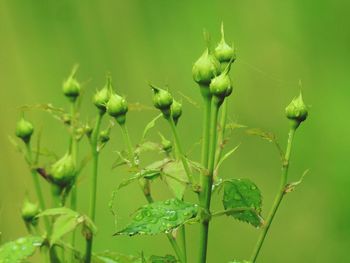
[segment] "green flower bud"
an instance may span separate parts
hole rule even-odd
[[[162,149],[164,152],[169,153],[172,151],[172,142],[166,139],[163,135],[159,133],[160,137],[161,137],[161,141]]]
[[[154,93],[153,98],[153,103],[156,108],[160,110],[161,110],[165,117],[169,117],[170,116],[171,106],[173,103],[173,98],[171,94],[166,90],[158,88],[150,84],[151,87]]]
[[[15,132],[16,136],[21,139],[26,143],[28,143],[34,131],[34,128],[32,124],[28,121],[26,121],[22,116],[21,120],[18,121]]]
[[[301,122],[305,121],[308,115],[308,108],[305,104],[303,100],[301,92],[300,92],[299,96],[293,99],[291,103],[287,106],[285,110],[286,114],[286,117],[292,121],[297,129]]]
[[[76,80],[75,75],[78,68],[79,67],[75,66],[72,71],[71,75],[69,76],[67,80],[64,81],[63,86],[63,92],[65,96],[73,102],[75,101],[80,94],[81,87],[80,86],[79,82]]]
[[[126,113],[128,112],[128,108],[127,101],[122,97],[116,94],[111,94],[110,98],[107,104],[107,111],[109,115],[115,118],[117,122],[121,125],[125,123],[126,119]]]
[[[216,77],[220,72],[220,64],[218,60],[211,53],[210,55],[209,49],[206,49],[204,53],[202,55],[195,63],[192,69],[193,80],[199,84],[205,85],[209,85],[212,78]]]
[[[24,221],[24,222],[28,224],[35,225],[37,224],[38,220],[36,217],[39,213],[40,211],[38,204],[32,203],[28,200],[24,200],[26,201],[23,204],[21,214],[22,214],[22,218]]]
[[[60,159],[51,166],[51,173],[50,171],[51,178],[53,183],[61,187],[62,188],[69,186],[75,179],[76,173],[76,167],[73,159],[71,155],[67,153]]]
[[[96,92],[93,98],[93,102],[96,107],[102,112],[105,112],[106,110],[106,106],[110,98],[112,92],[111,77],[109,76],[107,76],[107,81],[104,87],[100,90]]]
[[[90,127],[87,123],[84,128],[84,131],[87,137],[90,138],[93,130],[92,127]]]
[[[173,100],[173,102],[171,106],[171,114],[173,119],[175,123],[176,125],[177,123],[179,118],[181,117],[182,113],[182,104],[178,102],[175,100]]]
[[[227,75],[228,71],[226,69],[225,72],[224,72],[217,77],[216,77],[211,81],[210,86],[210,91],[211,95],[216,97],[223,101],[225,97],[231,94],[232,92],[232,87],[231,80],[228,74]]]
[[[108,130],[101,131],[99,135],[99,139],[101,143],[105,143],[109,141],[110,139],[110,135],[109,137],[110,132],[109,128]]]
[[[234,61],[236,58],[236,56],[234,48],[228,45],[225,40],[224,35],[224,27],[222,22],[221,29],[221,40],[217,46],[214,51],[214,54],[217,59],[221,64],[221,69],[224,70],[228,65],[230,63],[234,62]]]

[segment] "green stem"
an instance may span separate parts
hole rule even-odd
[[[297,128],[291,128],[289,132],[288,141],[285,155],[282,167],[281,181],[279,190],[275,198],[273,205],[265,223],[265,225],[254,249],[251,259],[252,263],[256,262],[258,256],[268,232],[274,218],[283,198],[285,194],[285,189],[287,182],[288,176],[289,162],[291,153],[292,145],[296,129]]]
[[[135,165],[134,154],[134,148],[132,144],[128,130],[126,125],[125,124],[121,124],[120,126],[122,131],[123,138],[127,146],[129,157],[130,160],[133,166]]]
[[[175,239],[171,234],[167,234],[168,239],[179,260],[182,263],[186,263],[186,260],[180,248]]]
[[[99,112],[99,113],[96,120],[95,126],[92,132],[91,137],[91,148],[92,152],[93,166],[91,182],[90,202],[89,215],[90,218],[94,223],[95,221],[96,206],[97,188],[98,166],[99,152],[97,148],[98,146],[98,137],[102,119],[104,112]],[[93,235],[92,235],[86,239],[86,246],[85,263],[89,263],[91,262],[91,258],[93,241]]]
[[[174,121],[172,118],[172,117],[167,118],[167,119],[170,125],[175,141],[176,146],[180,155],[180,158],[182,162],[183,166],[189,181],[192,186],[194,186],[194,181],[189,165],[187,160],[184,154],[179,138]]]
[[[218,136],[218,145],[216,153],[215,162],[215,168],[217,165],[220,161],[222,154],[223,146],[225,135],[226,125],[227,119],[228,103],[226,98],[224,102],[223,102],[220,119],[220,128]]]
[[[75,125],[76,109],[76,105],[75,101],[71,103],[71,138],[70,153],[74,163],[76,167],[77,165],[77,159],[78,145],[77,141],[75,137]],[[71,201],[70,199],[71,205],[71,209],[75,211],[77,210],[77,186],[76,181],[75,181],[72,187],[71,192]],[[75,231],[72,232],[71,246],[74,247],[75,245],[75,241],[76,235]],[[72,262],[73,260],[74,255],[72,253]]]
[[[211,110],[211,99],[207,98],[204,101],[204,108],[205,106],[204,115],[203,133],[202,140],[202,166],[206,168],[208,167],[209,149],[210,122]]]
[[[39,202],[40,208],[43,212],[46,208],[46,207],[39,179],[38,174],[32,167],[33,163],[32,154],[32,148],[31,150],[30,142],[29,142],[25,144],[26,147],[27,161],[30,167],[34,185],[35,191]],[[44,220],[45,228],[48,234],[50,233],[50,226],[49,221],[47,217],[44,217]]]
[[[215,161],[215,156],[217,140],[217,125],[218,113],[220,104],[217,98],[213,96],[211,106],[210,129],[209,137],[210,137],[209,147],[208,170],[208,174],[201,174],[201,185],[202,187],[200,195],[200,204],[207,214],[210,214],[210,207],[212,188],[213,180],[213,176]],[[201,222],[200,234],[200,238],[199,263],[206,263],[207,252],[207,248],[209,228],[209,217]]]

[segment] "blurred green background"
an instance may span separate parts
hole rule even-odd
[[[234,41],[238,51],[238,59],[232,69],[235,89],[230,99],[230,119],[251,127],[257,127],[274,132],[284,147],[289,126],[284,116],[284,108],[299,91],[298,81],[302,79],[304,99],[311,106],[309,119],[298,129],[291,163],[290,180],[297,180],[305,169],[311,169],[303,184],[293,193],[286,197],[278,213],[262,251],[259,262],[349,262],[350,228],[349,190],[350,174],[348,159],[350,126],[348,117],[350,96],[349,60],[350,56],[349,1],[317,1],[293,0],[239,1],[235,0],[204,1],[146,0],[125,1],[29,0],[0,0],[0,219],[1,241],[8,241],[24,235],[25,229],[20,217],[20,210],[26,191],[33,200],[32,182],[23,158],[8,140],[9,135],[13,136],[15,124],[20,115],[19,106],[26,104],[49,103],[66,108],[68,103],[61,93],[62,82],[76,62],[80,64],[78,76],[86,89],[81,116],[83,120],[93,119],[96,113],[90,98],[95,89],[103,86],[106,72],[111,72],[115,86],[119,93],[127,96],[128,101],[151,105],[151,93],[145,82],[149,80],[161,86],[167,84],[177,98],[181,100],[180,92],[190,97],[200,105],[201,98],[191,76],[191,67],[205,47],[202,31],[205,27],[211,34],[214,43],[219,40],[220,22],[224,21],[227,41]],[[95,245],[95,252],[107,249],[135,254],[143,250],[147,255],[173,253],[164,236],[140,237],[111,237],[115,230],[114,219],[107,206],[112,191],[127,174],[124,169],[111,170],[111,166],[116,157],[115,151],[125,148],[118,127],[113,129],[112,140],[102,154],[99,182],[97,223],[99,230]],[[279,184],[280,168],[279,158],[273,145],[258,138],[245,135],[244,131],[237,131],[227,146],[231,148],[241,142],[240,148],[224,165],[221,171],[222,177],[249,177],[257,183],[264,195],[264,216],[269,209]],[[227,262],[232,258],[245,259],[249,257],[260,231],[230,218],[223,217],[214,221],[210,229],[209,262]],[[60,123],[44,112],[34,110],[25,114],[42,133],[42,145],[60,155],[65,154],[68,140]],[[199,148],[195,144],[201,136],[201,110],[184,100],[184,112],[179,127],[184,146],[194,160],[199,160]],[[128,222],[129,214],[145,202],[137,186],[133,185],[118,194],[117,208],[119,228]],[[158,113],[154,110],[130,111],[128,118],[128,125],[135,143],[140,138],[144,125]],[[79,188],[79,210],[88,212],[89,166],[84,170]],[[188,231],[191,262],[195,262],[197,245],[197,226],[190,226]],[[171,196],[163,183],[155,183],[156,198],[163,199]],[[161,120],[150,138],[158,140],[157,129],[169,135],[168,127]],[[212,208],[220,209],[220,199],[217,195]],[[89,150],[84,139],[81,154]]]

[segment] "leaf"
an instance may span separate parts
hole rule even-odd
[[[40,247],[44,241],[42,237],[36,236],[26,236],[28,237],[23,237],[13,241],[3,244],[0,248],[0,262],[3,263],[7,262],[12,263],[18,263],[22,262],[35,253],[36,249]]]
[[[167,184],[173,193],[176,198],[181,200],[183,198],[188,182],[186,173],[181,162],[177,161],[175,162],[170,162],[166,164],[165,165],[162,170],[165,180]]]
[[[152,255],[149,259],[149,262],[152,263],[174,263],[178,262],[175,257],[171,255],[167,255],[163,257],[164,256],[156,256]]]
[[[305,170],[304,172],[298,181],[287,184],[284,191],[285,193],[289,193],[294,191],[296,187],[300,185],[303,182],[304,178],[309,171],[309,169]]]
[[[238,260],[234,260],[229,262],[230,263],[253,263],[250,261],[243,260],[243,261]]]
[[[215,169],[218,170],[224,161],[238,149],[240,145],[238,145],[230,151],[225,154],[219,161]]]
[[[141,153],[148,151],[159,151],[161,147],[160,146],[159,144],[150,141],[146,141],[138,145],[136,149],[135,148],[135,153],[139,155]]]
[[[131,236],[139,234],[143,234],[152,235],[162,233],[168,233],[174,229],[184,224],[189,220],[193,218],[197,215],[198,210],[198,206],[190,203],[184,202],[178,199],[171,199],[169,200],[161,201],[152,203],[144,206],[140,208],[136,211],[130,224],[124,229],[116,233],[115,235],[127,235]]]
[[[230,129],[231,131],[236,129],[239,128],[246,128],[247,126],[234,122],[230,122],[232,123],[228,123],[226,126],[226,129]]]
[[[145,126],[141,140],[142,141],[146,138],[147,134],[151,128],[152,129],[154,127],[157,120],[162,117],[162,114],[157,115],[154,119],[153,119]]]
[[[46,216],[51,216],[56,217],[53,226],[52,232],[50,238],[50,244],[51,246],[58,243],[59,240],[65,235],[75,230],[78,226],[82,226],[85,234],[94,234],[98,231],[96,227],[90,218],[77,212],[65,207],[58,208],[48,209],[40,213],[37,217]]]
[[[73,215],[79,215],[78,213],[68,208],[64,207],[59,207],[61,208],[53,208],[45,210],[37,215],[37,217],[48,216],[54,216],[70,214]]]
[[[77,215],[69,214],[65,214],[60,216],[55,220],[53,224],[52,233],[50,239],[50,243],[51,245],[56,244],[58,240],[59,240],[65,235],[68,233],[72,232],[79,224],[78,218]]]
[[[262,226],[263,221],[260,215],[262,204],[262,199],[260,191],[254,183],[248,179],[233,179],[224,182],[224,187],[223,204],[225,209],[231,209],[243,207],[249,207],[255,210],[252,211],[232,212],[226,214],[234,217],[234,218],[251,224],[256,227]]]
[[[122,254],[117,252],[105,251],[104,252],[95,254],[92,259],[93,263],[139,263],[143,262],[140,260],[142,260],[140,256],[135,256]]]

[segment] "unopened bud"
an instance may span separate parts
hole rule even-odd
[[[115,94],[112,94],[107,104],[107,111],[110,116],[114,117],[119,124],[122,125],[125,123],[126,119],[126,113],[128,112],[128,108],[127,101],[122,97],[114,93]]]
[[[17,122],[15,133],[17,137],[21,139],[26,143],[28,143],[34,131],[34,128],[32,124],[28,121],[26,121],[23,117]]]

